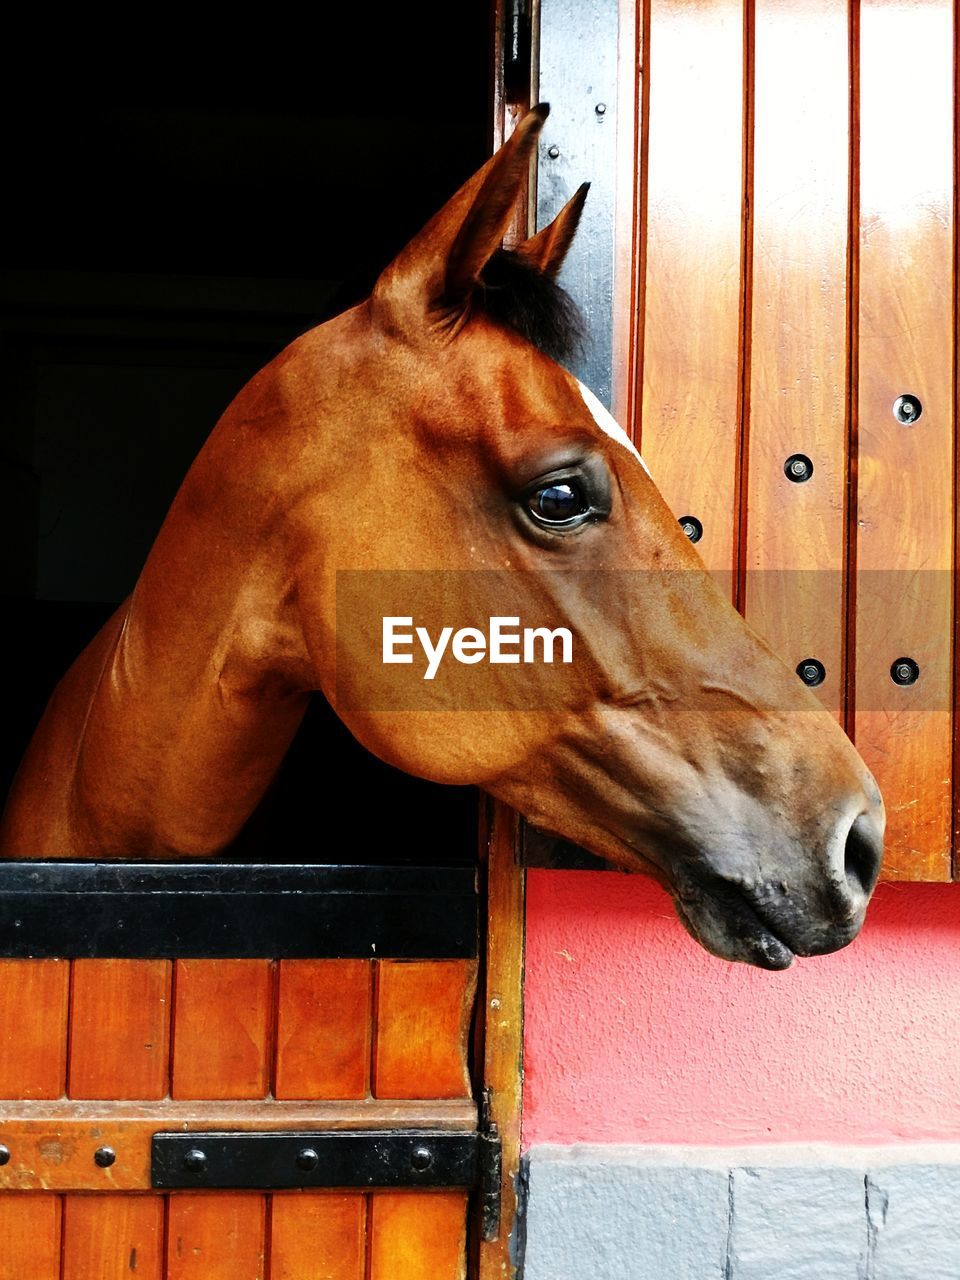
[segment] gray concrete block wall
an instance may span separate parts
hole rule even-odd
[[[524,1280],[960,1280],[960,1147],[950,1143],[851,1149],[815,1144],[745,1148],[580,1146],[535,1148],[527,1158],[521,1273]]]

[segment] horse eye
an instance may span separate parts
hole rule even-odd
[[[528,499],[528,508],[537,519],[546,524],[564,524],[590,511],[590,505],[579,486],[573,481],[559,481],[534,491]]]

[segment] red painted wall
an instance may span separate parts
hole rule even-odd
[[[705,954],[684,932],[665,893],[647,878],[610,873],[531,871],[528,878],[523,1146],[547,1142],[661,1142],[706,1144],[810,1140],[858,1143],[960,1137],[960,885],[881,885],[861,936],[842,953],[796,962],[788,972],[770,973],[724,962]]]

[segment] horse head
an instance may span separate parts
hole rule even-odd
[[[652,873],[667,887],[693,937],[719,956],[772,968],[839,948],[855,937],[879,872],[884,818],[878,787],[834,718],[739,616],[686,539],[627,436],[595,398],[558,362],[575,336],[575,309],[553,279],[575,234],[586,187],[540,233],[510,251],[501,249],[547,109],[540,106],[383,272],[369,300],[299,338],[248,384],[225,413],[183,483],[132,595],[59,685],[17,778],[0,842],[8,856],[152,857],[211,854],[226,846],[256,805],[296,730],[311,690],[322,690],[355,737],[389,764],[435,781],[478,784],[538,825],[626,868]]]
[[[542,827],[625,867],[649,871],[669,888],[685,926],[708,950],[771,968],[841,947],[856,936],[878,874],[884,821],[878,786],[833,717],[739,616],[681,531],[628,437],[586,388],[556,361],[572,331],[569,301],[552,281],[577,230],[585,186],[547,228],[509,253],[500,248],[547,108],[527,115],[506,145],[429,223],[382,275],[363,313],[363,384],[376,404],[357,418],[349,468],[350,520],[337,531],[337,551],[305,591],[315,617],[328,620],[311,643],[324,689],[359,740],[400,769],[443,781],[477,783]],[[378,570],[370,614],[405,617],[403,660],[414,657],[416,620],[433,612],[438,627],[471,620],[475,660],[481,619],[507,617],[566,628],[574,639],[573,661],[519,665],[519,638],[501,663],[450,663],[429,687],[416,660],[404,667],[383,665],[369,628],[350,626],[355,596],[341,589],[337,644],[330,633],[334,570]],[[395,695],[402,675],[407,702]]]

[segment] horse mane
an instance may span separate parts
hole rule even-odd
[[[569,294],[552,276],[542,271],[520,254],[512,250],[498,249],[487,262],[474,298],[475,305],[495,323],[518,333],[556,361],[566,363],[582,353],[585,341],[585,326],[582,314]]]

